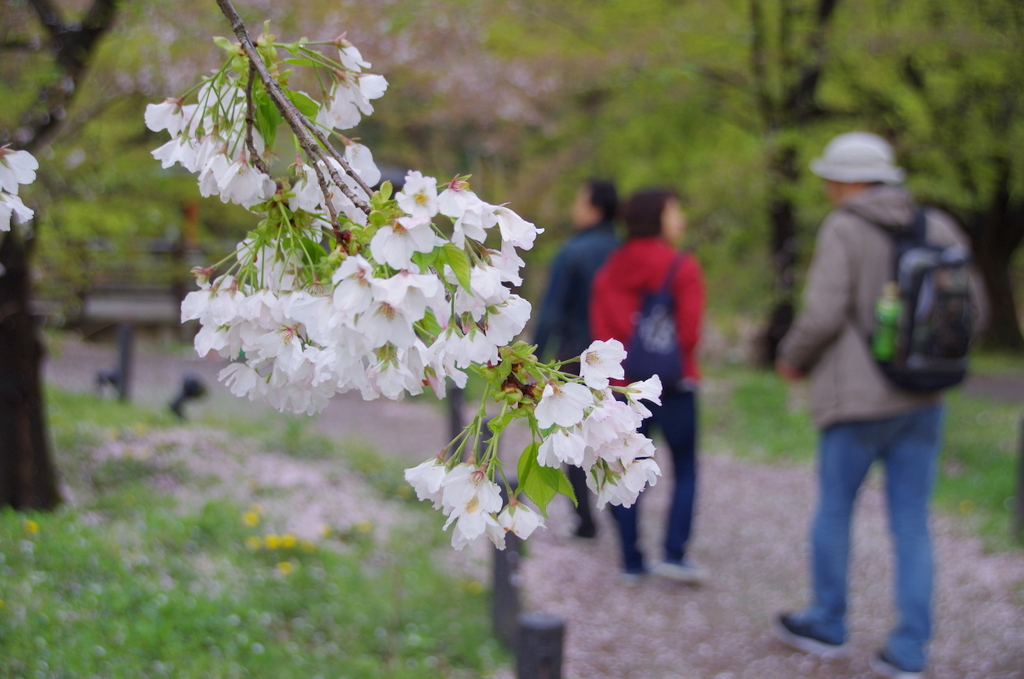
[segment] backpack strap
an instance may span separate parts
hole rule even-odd
[[[927,216],[923,207],[916,207],[911,221],[903,228],[898,230],[870,219],[852,209],[840,207],[839,209],[853,215],[877,228],[891,240],[894,246],[893,261],[893,280],[898,280],[898,269],[900,256],[909,249],[926,243],[927,235]]]
[[[659,294],[666,294],[670,292],[675,275],[685,256],[683,253],[678,253],[674,259],[659,290]]]

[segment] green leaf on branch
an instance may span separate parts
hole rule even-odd
[[[445,262],[450,266],[461,286],[467,290],[471,290],[471,264],[468,256],[463,249],[452,243],[446,243],[443,247],[443,254]]]
[[[277,130],[284,119],[265,91],[260,91],[253,94],[255,112],[254,119],[254,124],[264,141],[266,148],[273,148]]]
[[[235,44],[226,38],[219,36],[213,38],[214,43],[223,49],[228,52],[233,54],[237,52]]]
[[[303,251],[307,256],[312,264],[316,264],[321,259],[327,255],[322,245],[317,242],[303,236],[300,240]]]
[[[520,456],[517,467],[517,477],[520,489],[528,481],[534,468],[538,467],[537,456],[539,449],[539,443],[534,442],[527,446]]]
[[[558,494],[563,494],[569,497],[576,505],[577,501],[570,483],[562,469],[542,466],[537,462],[538,443],[534,442],[524,450],[517,467],[519,490],[537,505],[543,516],[547,517],[546,509],[551,500]]]
[[[286,94],[289,99],[303,115],[309,118],[315,118],[319,108],[319,104],[306,94],[296,91],[287,91]],[[296,60],[284,60],[292,64]]]
[[[437,260],[439,255],[439,249],[435,248],[429,252],[417,252],[412,255],[411,259],[419,268],[421,273],[426,272],[428,268],[434,264]]]
[[[392,183],[388,180],[383,182],[380,187],[378,191],[379,195],[381,196],[382,200],[386,201],[390,199],[392,195],[393,189]]]

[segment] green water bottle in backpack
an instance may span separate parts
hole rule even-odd
[[[885,284],[882,296],[876,301],[875,310],[876,325],[872,338],[872,353],[875,359],[882,362],[888,362],[893,360],[896,354],[899,323],[902,310],[902,303],[899,296],[899,288],[896,282],[891,281]]]

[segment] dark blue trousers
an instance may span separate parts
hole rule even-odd
[[[661,406],[646,403],[653,415],[645,421],[640,430],[641,434],[648,435],[652,424],[657,425],[668,444],[671,453],[674,488],[668,514],[664,550],[664,560],[671,562],[681,562],[684,558],[693,519],[696,487],[697,399],[694,391],[664,393]],[[619,525],[625,572],[638,573],[645,570],[644,556],[638,547],[638,520],[641,494],[636,503],[629,508],[614,505],[611,510]],[[664,460],[660,455],[658,459],[665,475]]]

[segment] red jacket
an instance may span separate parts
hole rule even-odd
[[[659,237],[631,238],[610,255],[608,260],[595,276],[592,286],[589,312],[592,337],[596,340],[618,339],[626,346],[633,332],[634,318],[640,308],[642,294],[659,289],[668,273],[672,263],[679,254],[668,242]],[[700,336],[705,297],[702,271],[698,260],[690,254],[683,254],[672,284],[680,349],[684,362],[684,380],[699,381],[700,373],[696,357],[696,349]]]

